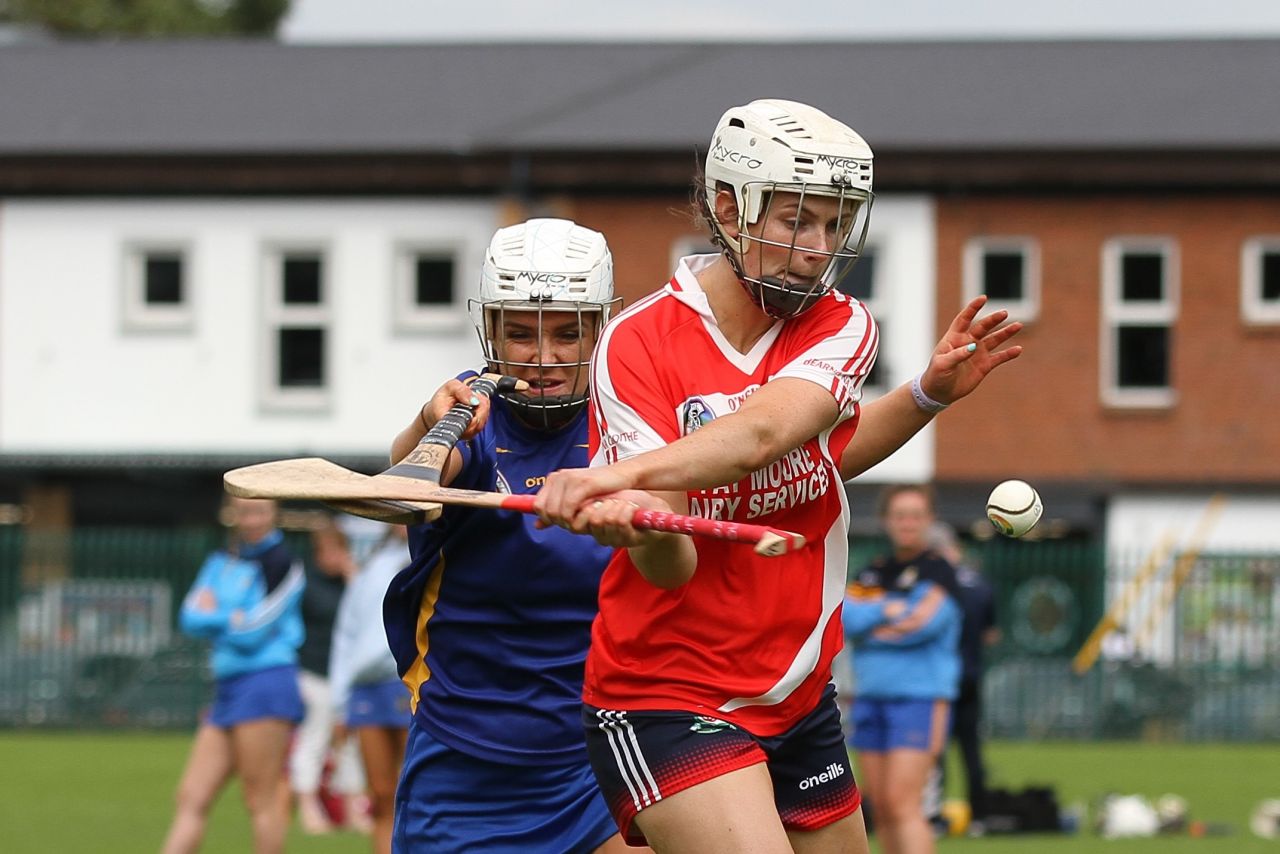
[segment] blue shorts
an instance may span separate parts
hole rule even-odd
[[[399,678],[379,683],[363,684],[353,686],[346,710],[346,725],[351,728],[368,727],[385,727],[408,728],[411,716],[409,690]]]
[[[908,749],[940,754],[945,745],[949,727],[950,703],[942,699],[888,699],[855,697],[852,707],[853,736],[850,740],[851,746],[857,751],[886,752],[896,749]]]
[[[662,798],[751,765],[765,763],[773,784],[774,798],[782,824],[787,830],[810,831],[825,827],[855,812],[862,802],[844,743],[833,689],[829,686],[817,706],[787,731],[776,736],[759,737],[725,721],[687,711],[625,711],[600,709],[584,704],[583,718],[589,754],[604,796],[628,843],[641,846],[646,840],[634,820],[638,813]]]
[[[420,852],[508,852],[512,854],[588,854],[618,832],[606,808],[585,755],[580,763],[531,766],[492,762],[475,758],[448,747],[427,733],[415,719],[410,726],[405,761],[396,794],[392,850],[401,854]]]
[[[223,728],[258,719],[282,719],[295,724],[302,720],[305,712],[299,689],[297,668],[291,664],[223,678],[216,681],[214,701],[206,719],[211,724]]]

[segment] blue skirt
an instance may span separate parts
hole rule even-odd
[[[295,724],[302,720],[305,712],[298,685],[298,675],[296,665],[286,665],[223,678],[216,681],[214,701],[207,718],[209,723],[225,728],[249,721],[263,719],[282,719]]]

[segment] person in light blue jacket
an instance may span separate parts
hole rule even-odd
[[[373,825],[373,850],[379,854],[388,854],[391,850],[396,785],[403,762],[411,714],[409,692],[401,679],[382,624],[382,601],[393,578],[410,563],[406,527],[393,525],[343,592],[336,617],[329,664],[330,700],[340,725],[334,735],[335,743],[344,742],[346,730],[356,734],[368,784]]]
[[[843,626],[851,648],[855,679],[852,744],[857,752],[862,790],[870,803],[870,815],[884,854],[932,854],[935,845],[923,802],[926,785],[948,738],[951,701],[957,696],[961,665],[958,645],[962,618],[955,567],[927,547],[927,535],[934,518],[931,492],[922,485],[897,485],[887,488],[881,502],[881,519],[892,544],[893,554],[874,560],[855,577],[844,602]]]
[[[185,634],[211,641],[215,696],[206,718],[200,725],[177,791],[175,815],[162,850],[167,854],[199,850],[211,806],[233,773],[241,778],[244,802],[251,818],[255,852],[283,852],[288,819],[280,788],[290,734],[303,713],[297,678],[297,650],[304,636],[299,602],[304,583],[303,564],[294,558],[277,527],[275,502],[230,497],[226,506],[234,533],[228,547],[208,555],[180,609],[179,626]]]

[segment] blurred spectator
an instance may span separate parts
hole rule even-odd
[[[376,854],[391,854],[396,783],[403,763],[411,712],[409,691],[398,675],[395,659],[388,645],[382,619],[382,602],[391,580],[409,564],[406,527],[392,526],[344,591],[334,627],[330,664],[330,699],[335,717],[334,744],[345,743],[347,733],[353,733],[358,743],[370,795],[373,826],[373,849]]]
[[[346,534],[332,518],[311,533],[312,559],[307,568],[307,585],[301,602],[306,638],[299,652],[299,686],[307,714],[298,729],[290,759],[289,778],[297,803],[299,820],[304,832],[311,834],[327,833],[333,829],[335,813],[356,829],[368,829],[363,796],[364,782],[354,745],[346,744],[335,748],[331,761],[332,785],[345,802],[340,810],[330,810],[321,794],[326,765],[330,760],[330,744],[334,721],[328,676],[333,628],[340,601],[349,579],[356,573]]]
[[[960,636],[961,676],[958,694],[952,705],[951,738],[958,743],[965,769],[967,798],[970,808],[969,834],[980,835],[985,831],[986,803],[986,776],[981,747],[982,688],[984,669],[984,649],[1000,641],[1000,631],[997,626],[994,590],[982,574],[966,561],[963,549],[953,529],[944,523],[935,522],[929,533],[929,546],[955,567],[962,612],[962,623]],[[939,768],[945,765],[945,750]]]
[[[165,854],[182,854],[200,849],[212,803],[233,774],[239,774],[245,806],[250,814],[255,853],[283,852],[288,817],[279,793],[279,781],[293,727],[304,715],[297,680],[297,651],[303,630],[299,607],[304,580],[302,564],[295,560],[276,525],[276,504],[270,501],[229,497],[224,508],[233,532],[227,547],[208,556],[180,610],[180,628],[187,634],[212,641],[212,670],[216,681],[214,703],[199,727],[178,788],[175,815],[162,849]]]
[[[927,535],[934,518],[931,490],[920,485],[897,485],[886,488],[881,500],[881,520],[892,544],[892,554],[873,560],[851,583],[844,607],[844,630],[853,647],[855,690],[852,713],[861,787],[869,803],[875,833],[885,854],[930,854],[935,850],[933,833],[924,811],[925,788],[947,741],[950,703],[956,695],[960,673],[958,645],[961,620],[959,587],[953,566],[928,547]]]

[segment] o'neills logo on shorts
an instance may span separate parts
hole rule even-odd
[[[845,773],[844,767],[838,763],[831,763],[822,773],[805,778],[799,784],[800,790],[807,790],[814,787],[831,781],[841,776]]]

